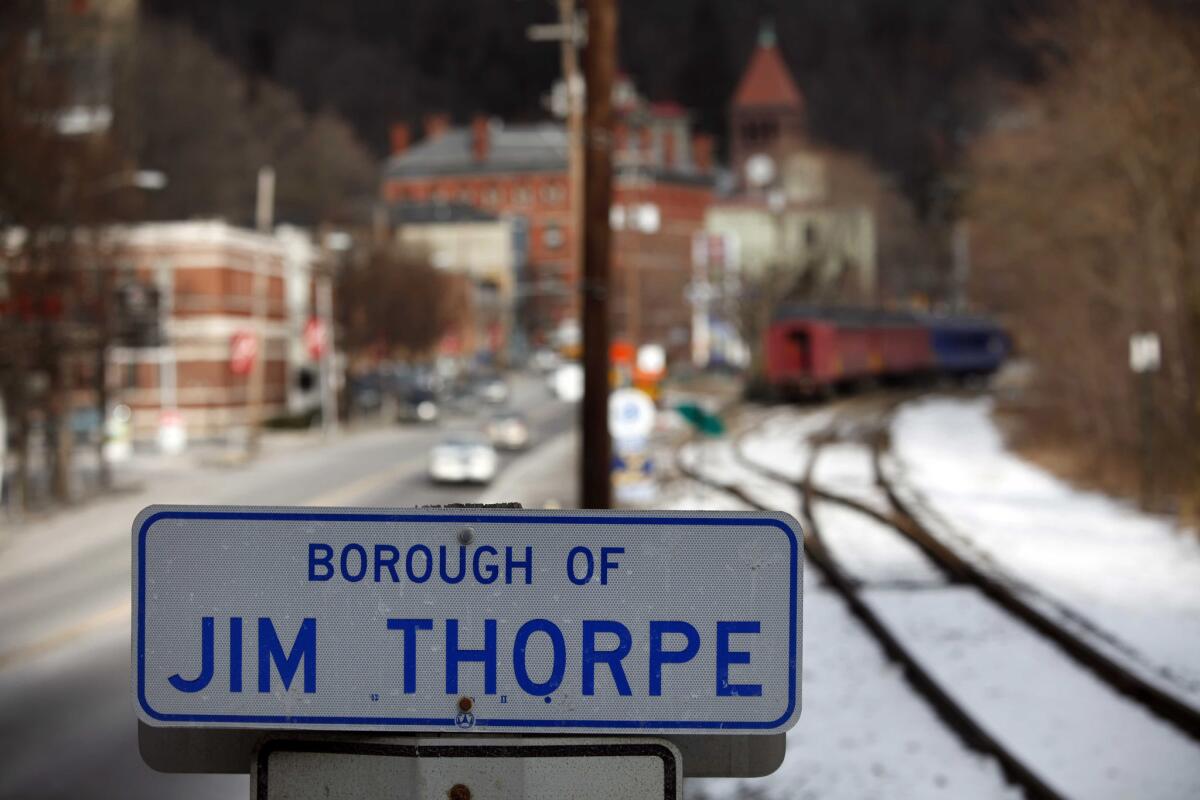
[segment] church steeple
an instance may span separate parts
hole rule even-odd
[[[731,110],[731,163],[741,181],[761,189],[778,179],[780,166],[785,158],[805,144],[805,102],[785,63],[778,47],[774,25],[770,20],[765,20],[760,27],[757,44],[734,95]],[[754,159],[753,175],[746,171],[747,161]]]
[[[735,93],[733,104],[735,108],[767,107],[784,108],[802,108],[803,98],[788,69],[777,46],[774,24],[768,20],[762,23],[758,38],[758,45],[742,78]]]

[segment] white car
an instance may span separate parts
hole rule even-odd
[[[431,451],[429,465],[429,476],[432,481],[440,483],[488,483],[494,479],[498,465],[498,457],[495,449],[490,442],[478,435],[459,434],[441,441]]]
[[[505,403],[508,399],[510,394],[508,384],[503,378],[497,377],[490,377],[482,381],[479,387],[479,393],[483,400],[492,404],[500,404]]]
[[[517,412],[509,412],[495,415],[489,422],[487,426],[487,435],[491,442],[496,448],[504,450],[521,450],[528,446],[530,438],[529,426],[524,416]]]
[[[531,366],[537,371],[544,374],[552,372],[560,363],[560,357],[553,351],[545,348],[535,351],[530,359]]]
[[[584,393],[584,371],[581,365],[577,363],[569,362],[561,365],[551,374],[549,383],[552,391],[560,401],[573,403],[581,401]]]

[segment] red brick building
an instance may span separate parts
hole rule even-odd
[[[388,202],[465,203],[512,220],[526,232],[524,252],[517,257],[517,322],[535,342],[550,341],[554,332],[577,321],[579,277],[576,273],[578,239],[573,220],[568,172],[568,145],[565,127],[557,122],[510,126],[480,116],[456,128],[445,115],[431,115],[424,122],[424,137],[414,145],[409,127],[400,123],[392,130],[392,154],[383,171],[382,196]],[[712,139],[692,134],[687,113],[674,103],[652,104],[639,99],[625,78],[613,93],[619,111],[614,154],[614,290],[612,300],[614,334],[639,342],[657,342],[682,355],[688,348],[690,310],[683,291],[690,278],[690,237],[703,227],[704,212],[712,197]]]
[[[254,423],[255,372],[237,370],[232,363],[235,336],[256,335],[258,357],[262,359],[262,416],[269,417],[318,403],[316,382],[317,366],[304,346],[303,327],[314,312],[317,251],[301,231],[289,229],[268,236],[215,221],[139,225],[116,233],[115,261],[117,284],[154,298],[159,341],[139,346],[133,342],[111,348],[109,382],[112,401],[131,407],[134,439],[153,439],[164,412],[178,412],[191,439],[220,437]]]

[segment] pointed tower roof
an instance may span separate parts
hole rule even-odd
[[[766,21],[760,29],[758,46],[753,54],[734,95],[733,104],[735,108],[759,107],[786,108],[799,108],[803,106],[803,98],[790,73],[778,49],[773,25]]]

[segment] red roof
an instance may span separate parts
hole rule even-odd
[[[798,108],[803,105],[803,98],[777,48],[773,43],[758,46],[753,55],[734,96],[733,103],[734,107],[785,107]]]

